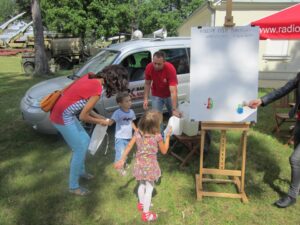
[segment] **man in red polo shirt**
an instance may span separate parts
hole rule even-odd
[[[152,102],[152,108],[162,112],[165,105],[170,115],[174,115],[175,116],[180,117],[181,115],[177,108],[177,86],[178,82],[177,79],[176,70],[172,64],[165,61],[166,56],[164,52],[160,51],[153,54],[153,61],[146,66],[145,73],[144,98],[144,102],[143,106],[146,111],[148,108],[148,99],[151,86]]]

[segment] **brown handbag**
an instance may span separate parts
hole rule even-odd
[[[60,97],[63,91],[64,90],[57,90],[53,92],[44,97],[41,101],[40,104],[41,109],[45,112],[49,112],[54,106],[57,101]]]
[[[41,100],[40,105],[41,109],[45,112],[47,112],[51,111],[55,104],[63,93],[66,90],[75,82],[73,81],[72,83],[63,89],[61,90],[57,90],[47,95]]]

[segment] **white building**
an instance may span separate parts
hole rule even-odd
[[[300,69],[300,40],[268,40],[259,42],[259,87],[278,87],[283,85],[288,79],[293,78]],[[243,26],[248,25],[252,22],[275,13],[300,2],[300,0],[232,0],[232,15],[236,26]],[[226,1],[220,0],[206,0],[197,10],[188,17],[178,29],[179,36],[190,36],[191,32],[191,27],[204,26],[223,26],[224,24],[226,12]]]

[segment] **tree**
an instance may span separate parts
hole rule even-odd
[[[31,0],[15,0],[16,4],[16,9],[19,13],[22,12],[26,12],[25,16],[24,14],[22,18],[23,19],[25,19],[30,21],[32,20],[31,9]]]
[[[177,29],[184,19],[186,19],[193,11],[199,7],[204,0],[71,0],[40,0],[42,15],[44,19],[44,24],[48,30],[71,34],[76,37],[80,37],[84,39],[88,38],[94,40],[104,37],[107,38],[122,33],[131,33],[133,28],[137,28],[145,34],[150,34],[154,31],[163,27],[167,28],[168,35],[173,36],[177,34]],[[28,0],[16,0],[22,11],[26,9]]]
[[[0,11],[0,24],[4,22],[9,19],[10,19],[10,17],[15,15],[18,12],[15,9],[15,1],[13,0],[0,0],[0,6],[1,4]]]
[[[38,0],[32,0],[31,3],[31,7],[33,23],[34,33],[34,39],[35,59],[35,68],[34,75],[45,75],[49,74],[49,69],[48,60],[46,55],[44,41],[43,28],[41,14],[39,2]]]

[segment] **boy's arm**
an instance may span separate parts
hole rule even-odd
[[[139,130],[138,129],[134,122],[133,121],[131,122],[133,130],[135,131]]]
[[[126,160],[127,156],[131,150],[134,145],[136,141],[136,137],[134,135],[126,147],[123,154],[122,155],[121,159],[114,164],[114,166],[117,170],[118,169],[122,168]]]
[[[112,115],[108,124],[110,126],[115,123],[119,120],[119,117],[117,111],[119,110],[115,110]]]

